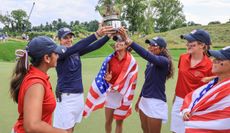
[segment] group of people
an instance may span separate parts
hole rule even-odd
[[[137,43],[130,39],[126,31],[123,27],[115,30],[110,26],[100,26],[96,32],[73,45],[73,41],[74,33],[68,28],[60,28],[57,35],[59,40],[60,46],[56,45],[54,41],[50,38],[45,36],[39,36],[32,39],[24,50],[16,50],[17,61],[18,60],[12,76],[10,87],[10,92],[13,99],[18,105],[18,110],[19,116],[17,121],[12,130],[12,133],[36,132],[47,133],[73,133],[75,125],[81,122],[83,115],[91,112],[99,108],[105,107],[105,129],[106,133],[111,133],[113,119],[116,119],[116,133],[122,133],[123,127],[123,122],[131,113],[131,105],[136,87],[138,66],[130,51],[133,50],[141,57],[147,61],[145,72],[145,79],[135,109],[139,114],[143,133],[160,133],[162,123],[166,122],[168,118],[168,109],[165,91],[165,85],[167,80],[173,77],[174,71],[173,62],[167,48],[167,43],[163,37],[156,37],[145,41],[148,46],[147,50]],[[226,132],[230,132],[230,104],[229,100],[230,96],[230,46],[218,51],[209,50],[211,44],[211,40],[208,32],[201,29],[197,29],[188,34],[180,36],[187,41],[187,53],[181,55],[178,64],[178,78],[176,86],[171,117],[171,131],[177,133]],[[111,37],[115,42],[114,49],[114,53],[108,56],[102,64],[101,70],[93,82],[88,94],[86,102],[84,102],[84,92],[82,80],[81,56],[98,49],[104,45]],[[56,67],[57,75],[56,100],[53,94],[47,71],[51,68]],[[53,126],[52,123],[52,114],[54,113]],[[95,101],[101,101],[95,106]],[[211,60],[209,56],[214,57]],[[97,100],[101,97],[103,100]]]

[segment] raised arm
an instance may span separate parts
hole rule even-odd
[[[159,66],[168,66],[169,62],[169,61],[166,57],[159,55],[155,55],[151,53],[145,49],[134,42],[132,42],[130,46],[132,49],[142,57],[147,60],[147,61],[155,64]]]
[[[82,56],[83,55],[91,52],[102,47],[110,38],[106,35],[106,36],[95,42],[87,46],[87,47],[80,51],[80,55]]]
[[[61,55],[60,55],[59,59],[63,59],[70,56],[71,55],[75,53],[79,52],[83,49],[87,47],[89,45],[96,40],[97,40],[97,38],[95,34],[93,34],[89,36],[88,37],[81,40],[72,46],[68,48],[67,49],[65,53]]]

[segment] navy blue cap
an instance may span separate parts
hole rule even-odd
[[[218,59],[226,60],[230,60],[230,46],[226,46],[228,47],[224,47],[223,49],[219,50],[208,50],[208,52],[207,52],[209,56],[212,56]]]
[[[211,45],[211,41],[209,33],[206,31],[201,29],[198,29],[194,30],[189,34],[179,36],[182,38],[180,39],[184,39],[190,42],[195,41],[199,41],[206,44],[207,45]]]
[[[62,38],[63,38],[67,35],[70,34],[74,36],[74,34],[69,28],[63,27],[65,28],[60,28],[58,31],[58,35],[57,35],[59,39]]]
[[[156,37],[152,39],[149,39],[145,40],[145,44],[146,43],[150,45],[158,46],[162,48],[162,47],[165,48],[167,47],[167,44],[165,40],[161,37]]]
[[[53,52],[58,54],[62,54],[65,53],[66,49],[66,47],[62,46],[58,46],[50,37],[44,36],[40,36],[33,38],[28,44],[26,49],[28,52],[29,56],[33,57],[34,58],[39,58],[45,55],[45,54],[49,54]]]

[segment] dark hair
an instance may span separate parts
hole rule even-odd
[[[26,58],[26,54],[24,54],[24,56],[19,58],[17,61],[17,63],[13,71],[13,72],[10,84],[10,94],[14,102],[18,103],[18,98],[20,87],[24,78],[28,71],[28,69],[26,69],[25,62]],[[41,63],[44,56],[43,57],[37,58],[32,58],[31,56],[31,61],[30,61],[33,66],[38,67]],[[52,54],[48,54],[49,56]]]
[[[168,49],[164,48],[160,48],[163,50],[161,51],[163,55],[169,59],[169,66],[168,73],[166,77],[167,80],[171,78],[173,78],[174,72],[174,68],[171,55],[169,53]]]

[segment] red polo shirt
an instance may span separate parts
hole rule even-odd
[[[196,65],[197,66],[191,67],[190,68],[191,58],[190,54],[186,53],[187,54],[182,54],[180,57],[178,65],[178,76],[176,88],[176,96],[183,98],[189,93],[192,91],[205,84],[205,83],[200,80],[204,77],[212,76],[211,69],[212,71],[212,63],[210,59],[205,55],[201,62]]]
[[[112,78],[109,83],[114,84],[117,79],[119,77],[119,73],[120,74],[123,67],[125,63],[127,55],[127,52],[126,54],[122,60],[119,60],[118,57],[117,53],[115,53],[115,57],[114,55],[111,60],[109,62],[109,72],[112,71]]]
[[[50,126],[52,123],[52,114],[56,106],[56,103],[54,95],[52,91],[52,89],[51,85],[49,81],[49,76],[43,72],[36,68],[32,66],[30,66],[30,68],[21,85],[18,97],[18,109],[19,117],[15,125],[14,126],[14,131],[18,133],[23,133],[25,132],[23,126],[23,111],[24,97],[27,90],[31,85],[38,83],[42,84],[44,87],[45,91],[42,108],[42,116],[41,120],[49,124]]]

